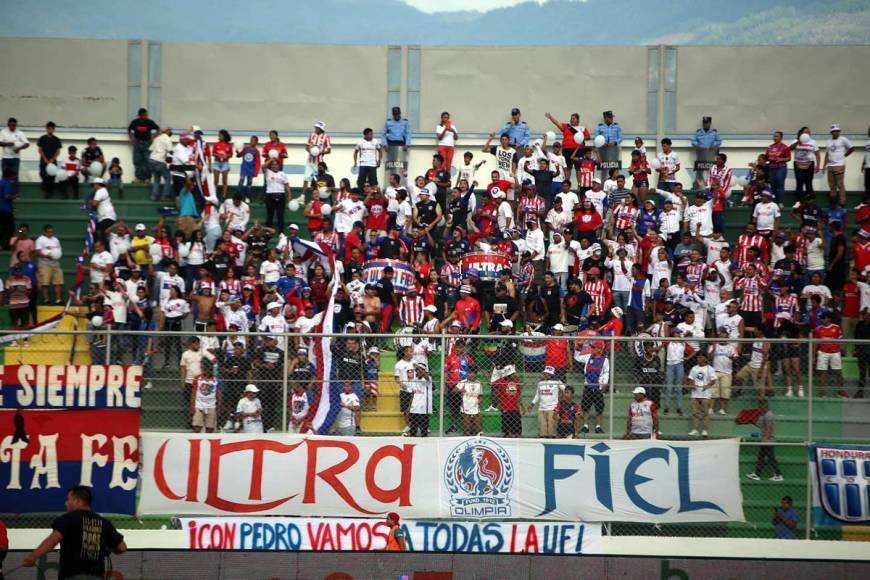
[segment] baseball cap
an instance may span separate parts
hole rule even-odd
[[[249,392],[258,393],[260,390],[256,385],[252,384],[248,384],[245,388],[245,392],[247,393]]]
[[[455,327],[462,328],[462,324],[458,321],[453,321],[450,326],[453,327]]]
[[[387,514],[387,518],[394,521],[399,521],[400,517],[399,516],[396,512],[390,512]]]
[[[430,193],[427,187],[424,187],[420,189],[418,193],[420,195],[430,195]]]
[[[139,223],[134,227],[135,231],[145,231],[146,229],[146,227],[144,223]]]
[[[252,290],[254,289],[252,285],[248,284],[246,284],[243,286],[243,290]]]
[[[594,268],[590,268],[587,272],[587,274],[596,276],[600,275],[600,270],[596,267],[592,267]]]
[[[296,352],[297,352],[297,355],[306,355],[308,354],[308,350],[305,348],[298,348]]]
[[[501,321],[500,326],[507,328],[507,327],[511,328],[515,327],[512,321],[506,319]]]
[[[646,391],[644,387],[640,386],[639,386],[632,390],[633,395],[634,394],[646,394]]]
[[[554,367],[550,366],[546,366],[543,371],[544,374],[548,374],[553,375],[555,374],[555,371]]]
[[[424,311],[429,312],[436,313],[437,311],[437,307],[433,305],[427,305],[424,309]]]
[[[603,349],[605,346],[604,342],[602,341],[594,341],[592,344],[593,347]]]
[[[515,107],[513,109],[512,107],[511,113],[512,115],[516,115],[520,114],[520,109]]]
[[[93,184],[103,184],[105,183],[104,179],[103,179],[99,177],[96,177],[91,180],[92,185]]]
[[[471,286],[467,285],[462,285],[460,288],[460,293],[465,293],[469,294],[473,293]]]
[[[373,346],[368,349],[368,354],[380,354],[380,350],[377,346]]]
[[[326,129],[326,124],[322,121],[318,121],[314,124],[314,128],[317,128],[323,131],[327,130]]]
[[[268,310],[270,310],[276,308],[280,308],[280,304],[277,302],[272,302],[268,304],[267,309]]]
[[[593,177],[593,183],[596,183],[600,184],[602,183],[600,178],[599,177],[595,177],[594,179]]]
[[[550,328],[555,331],[560,331],[564,330],[564,326],[561,323],[557,323]]]
[[[830,126],[830,132],[839,131],[841,131],[841,128],[839,124],[837,123],[835,123]]]
[[[291,224],[288,226],[288,230],[299,230],[299,226],[295,224]]]
[[[712,121],[712,117],[710,116],[703,116],[702,118],[702,122],[710,122]]]
[[[603,116],[606,117],[613,117],[614,115],[612,111],[610,110],[608,110],[603,112]]]

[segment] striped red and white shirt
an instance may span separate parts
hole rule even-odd
[[[583,289],[589,294],[592,299],[595,312],[589,314],[603,315],[610,306],[612,299],[612,294],[609,286],[606,281],[600,280],[593,281],[587,280],[584,284]]]
[[[399,317],[404,326],[412,326],[419,323],[421,324],[424,320],[424,301],[422,297],[418,295],[413,297],[406,295],[401,299],[399,310]]]
[[[316,132],[311,132],[308,137],[307,143],[310,147],[318,147],[321,153],[317,156],[308,155],[308,163],[316,164],[324,160],[324,151],[331,148],[331,141],[329,137],[325,132],[318,135]]]
[[[713,212],[719,212],[724,210],[724,202],[731,188],[732,180],[732,170],[724,166],[721,168],[715,165],[709,169],[706,181],[706,188],[710,191],[713,196],[714,201]]]
[[[702,260],[696,262],[692,262],[686,267],[685,274],[687,284],[691,286],[697,286],[701,284],[707,272],[708,268],[707,264]]]
[[[614,210],[615,228],[617,230],[623,230],[631,228],[636,225],[640,211],[637,207],[621,204]]]
[[[446,277],[450,286],[459,287],[461,283],[462,276],[461,271],[458,265],[451,264],[450,262],[445,262],[440,271],[440,276]]]
[[[766,261],[768,256],[768,242],[766,238],[757,233],[751,236],[742,233],[738,238],[735,251],[735,258],[740,269],[744,267],[748,261],[748,250],[752,247],[757,247],[760,251],[759,257],[762,261]]]
[[[532,197],[526,196],[521,196],[518,202],[519,210],[519,214],[523,216],[526,220],[530,214],[534,214],[536,216],[540,213],[545,211],[546,207],[545,200],[539,194]]]
[[[763,308],[763,293],[767,284],[759,275],[751,277],[741,277],[735,280],[734,286],[735,290],[742,290],[741,310],[749,312],[760,312]]]
[[[782,315],[787,314],[789,321],[795,313],[799,311],[799,307],[796,294],[792,293],[783,293],[776,297],[774,303],[774,327],[777,328],[781,325]]]

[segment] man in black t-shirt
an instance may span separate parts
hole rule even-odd
[[[381,327],[379,332],[385,333],[389,330],[393,314],[399,305],[399,298],[394,291],[394,287],[392,282],[394,271],[392,267],[388,266],[383,269],[383,276],[375,285],[376,291],[381,303]]]
[[[405,245],[399,238],[399,232],[397,226],[391,227],[387,237],[383,237],[378,240],[378,259],[406,260],[407,256],[407,249]]]
[[[501,322],[505,320],[509,321],[513,324],[519,314],[518,305],[517,300],[509,295],[507,287],[500,282],[495,284],[495,295],[485,309],[485,314],[488,320],[488,325],[491,333],[500,328]]]
[[[66,578],[103,578],[105,574],[105,559],[110,553],[120,554],[127,550],[124,538],[115,528],[111,522],[91,510],[92,495],[91,488],[84,486],[75,486],[67,492],[66,507],[67,513],[55,519],[52,524],[53,531],[43,542],[24,559],[22,565],[26,567],[33,567],[38,559],[52,551],[60,542],[60,570],[57,578],[62,580]]]
[[[97,139],[91,136],[87,141],[87,147],[82,150],[81,159],[83,168],[87,168],[94,162],[99,162],[102,166],[102,171],[96,177],[102,177],[108,168],[107,168],[104,155],[102,150],[97,143]]]
[[[264,406],[263,422],[265,429],[281,429],[282,419],[282,407],[281,398],[282,384],[281,377],[283,370],[283,351],[277,347],[277,341],[275,336],[268,335],[263,338],[263,344],[253,350],[252,365],[254,369],[254,377],[260,388],[260,398]]]
[[[440,154],[433,155],[432,168],[427,171],[426,178],[428,182],[434,182],[437,187],[435,194],[435,200],[441,208],[442,213],[447,211],[447,191],[451,184],[450,171],[444,168],[444,157]]]
[[[46,134],[40,137],[37,142],[38,151],[40,156],[39,163],[39,174],[42,182],[41,185],[45,198],[53,198],[55,181],[54,176],[49,176],[45,171],[46,166],[51,163],[56,163],[59,154],[62,148],[62,142],[55,134],[56,124],[50,121],[46,125]]]
[[[128,127],[128,134],[130,141],[133,146],[133,158],[136,180],[141,183],[145,183],[149,181],[151,177],[151,172],[149,160],[150,156],[149,148],[153,139],[159,131],[159,126],[152,120],[148,117],[148,111],[144,108],[138,109],[138,117],[132,120]]]

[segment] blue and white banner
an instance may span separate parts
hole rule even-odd
[[[317,551],[385,551],[390,527],[384,520],[367,519],[300,518],[180,518],[186,546],[190,550]],[[418,552],[562,554],[578,555],[601,554],[601,525],[572,522],[471,522],[402,520],[400,524],[409,551]]]
[[[82,409],[141,409],[141,390],[143,379],[143,366],[137,365],[26,365],[0,365],[0,408],[13,409],[55,409],[59,410]]]
[[[189,434],[143,433],[140,513],[354,517],[378,517],[392,510],[413,519],[498,520],[512,519],[592,522],[615,521],[656,523],[744,521],[738,470],[739,442],[735,439],[690,442],[546,440],[474,438],[415,439],[395,437],[365,438],[300,435]]]
[[[814,444],[809,447],[809,461],[813,491],[813,503],[814,525],[819,526],[870,525],[870,445],[836,445]]]

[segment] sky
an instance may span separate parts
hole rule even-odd
[[[529,0],[401,0],[405,3],[427,13],[446,12],[468,10],[484,12],[499,8],[512,6]],[[541,3],[547,0],[533,0]]]

